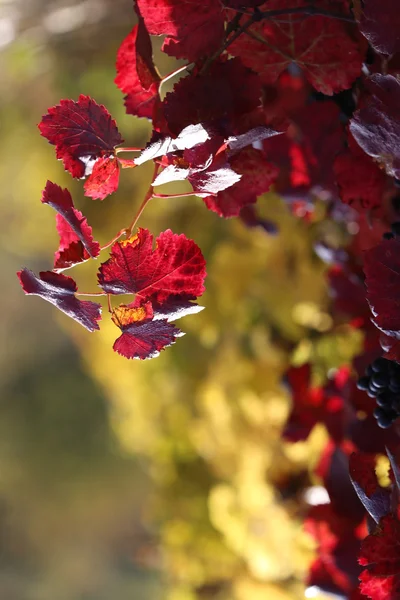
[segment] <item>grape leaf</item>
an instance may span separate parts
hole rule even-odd
[[[258,6],[259,6],[265,2],[265,0],[221,0],[222,4],[227,7],[235,9],[246,8],[254,8]]]
[[[383,166],[388,174],[395,177],[400,178],[400,82],[391,75],[375,74],[364,83],[369,93],[360,109],[355,113],[350,123],[350,130],[357,142],[365,152]]]
[[[361,582],[360,587],[361,592],[374,600],[393,600],[400,597],[400,523],[394,516],[390,514],[382,518],[376,531],[364,539],[361,544],[361,550],[359,560],[360,565],[369,567],[361,573],[360,578]]]
[[[337,105],[331,101],[308,104],[293,114],[289,126],[284,134],[264,140],[263,145],[267,157],[279,167],[279,174],[276,184],[277,192],[285,193],[297,192],[299,188],[308,189],[317,185],[337,193],[332,167],[335,157],[344,148],[344,131],[340,121],[340,111]]]
[[[153,237],[148,230],[139,228],[138,234],[132,238],[123,242],[118,242],[112,247],[110,259],[101,265],[98,276],[100,286],[106,292],[112,294],[136,293],[143,299],[150,299],[161,304],[171,296],[182,295],[193,298],[200,296],[204,291],[205,261],[199,248],[194,242],[183,235],[173,234],[171,230],[167,230],[158,236],[155,250],[152,249]]]
[[[388,240],[384,240],[378,245],[368,250],[364,254],[364,271],[366,276],[367,298],[370,305],[374,320],[375,325],[385,333],[394,337],[400,340],[400,238],[395,238]]]
[[[55,255],[55,268],[66,268],[89,258],[89,257],[96,258],[100,253],[100,244],[92,238],[92,229],[88,224],[86,218],[74,206],[70,192],[54,183],[48,180],[42,194],[42,203],[47,204],[57,211],[56,220],[57,230],[60,237],[60,242],[58,251]]]
[[[113,349],[121,355],[127,358],[150,359],[158,356],[161,350],[173,344],[176,338],[184,335],[179,329],[165,319],[154,320],[154,315],[151,302],[147,302],[138,307],[133,307],[122,304],[112,311],[112,321],[121,329],[122,334],[114,343]]]
[[[350,455],[349,465],[350,477],[355,490],[360,500],[368,512],[378,524],[380,519],[390,512],[390,491],[380,486],[375,472],[376,460],[376,456],[374,455],[361,452],[357,452]]]
[[[360,30],[377,52],[384,54],[391,55],[400,52],[400,14],[397,0],[363,0],[363,9],[359,21],[359,26]]]
[[[92,172],[85,182],[84,187],[86,196],[96,199],[104,200],[109,195],[118,190],[120,170],[118,160],[113,157],[100,157],[94,164]]]
[[[317,545],[317,556],[311,566],[307,581],[308,586],[316,586],[329,593],[338,594],[342,597],[353,598],[350,592],[356,586],[357,566],[355,557],[359,544],[356,536],[354,520],[336,512],[334,506],[330,503],[321,505],[312,506],[305,521],[304,526],[306,532],[313,537]]]
[[[37,295],[52,304],[91,332],[99,329],[98,321],[101,319],[101,305],[90,301],[82,301],[76,298],[77,286],[75,281],[69,277],[49,271],[41,272],[38,277],[30,270],[25,268],[17,273],[22,287],[25,293],[29,295]]]
[[[206,206],[221,216],[226,217],[238,216],[241,210],[245,205],[255,203],[258,196],[268,191],[278,174],[278,170],[274,165],[267,161],[262,152],[250,147],[242,150],[233,156],[229,161],[230,165],[235,172],[241,175],[241,179],[226,190],[220,192],[214,196],[210,196],[204,199]]]
[[[342,201],[359,211],[370,211],[381,212],[386,186],[387,178],[385,174],[369,156],[362,151],[351,135],[349,137],[349,148],[344,151],[337,156],[333,166],[340,197]]]
[[[363,61],[363,54],[355,37],[356,33],[354,26],[335,19],[322,16],[309,16],[300,20],[297,14],[287,14],[284,22],[278,20],[274,22],[273,18],[260,20],[249,27],[245,35],[241,36],[230,45],[229,54],[240,57],[244,64],[260,75],[263,82],[267,84],[274,83],[282,72],[292,63],[296,63],[304,72],[306,77],[316,90],[328,95],[347,89],[360,74]],[[300,8],[308,5],[307,0],[268,0],[267,9],[272,11],[293,8]],[[319,2],[320,7],[330,10],[332,2]]]
[[[195,146],[203,143],[210,139],[210,134],[201,123],[194,125],[190,125],[186,127],[179,133],[177,137],[173,138],[163,135],[157,135],[155,139],[151,140],[147,147],[143,150],[139,156],[134,159],[137,166],[161,156],[178,151],[192,148]]]
[[[195,72],[180,80],[174,87],[173,91],[168,93],[162,103],[162,110],[170,133],[175,136],[185,127],[194,123],[213,124],[217,131],[227,137],[235,133],[243,133],[237,129],[241,117],[253,111],[260,105],[261,91],[261,83],[258,76],[242,64],[238,58],[224,61],[220,60],[215,60],[206,73],[202,75]]]
[[[51,144],[56,146],[56,156],[63,161],[65,169],[69,171],[73,177],[81,178],[90,174],[92,161],[97,158],[112,155],[116,146],[123,142],[115,122],[105,107],[96,103],[93,99],[88,96],[80,95],[78,101],[68,100],[61,100],[60,104],[49,109],[48,114],[44,115],[38,127],[41,133]]]
[[[133,29],[123,41],[118,51],[116,65],[117,75],[115,79],[115,84],[125,95],[124,101],[127,113],[136,116],[141,117],[152,118],[154,109],[157,102],[160,102],[159,93],[160,78],[154,69],[144,67],[149,63],[137,49],[143,45],[142,37],[142,32],[139,25],[135,25]]]
[[[166,53],[177,58],[185,58],[191,61],[195,61],[216,51],[222,41],[224,33],[224,16],[218,0],[204,0],[200,3],[187,0],[136,0],[148,31],[152,35],[166,35],[162,49]]]
[[[138,17],[138,25],[135,43],[136,61],[136,69],[140,84],[144,90],[149,90],[153,83],[157,83],[160,81],[160,77],[155,67],[153,60],[153,53],[151,40],[138,6],[136,2],[134,7]]]

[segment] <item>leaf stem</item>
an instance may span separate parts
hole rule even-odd
[[[199,194],[195,192],[188,192],[186,193],[182,193],[167,195],[169,194],[159,194],[153,193],[152,196],[154,198],[165,199],[172,198],[189,197],[194,196],[198,196]]]
[[[139,152],[143,151],[143,148],[135,147],[122,147],[120,148],[116,148],[115,151],[116,154],[126,152]]]
[[[99,296],[103,296],[108,295],[104,292],[94,292],[90,293],[80,292],[75,292],[75,295],[78,296],[90,296],[88,297],[94,296],[98,297]]]
[[[159,89],[159,92],[164,83],[186,70],[189,70],[193,65],[194,67],[194,63],[189,63],[189,64],[182,66],[161,78]]]
[[[104,245],[100,248],[101,251],[108,248],[116,242],[117,242],[119,238],[123,235],[127,235],[128,231],[126,228],[124,228],[120,230],[113,239]]]

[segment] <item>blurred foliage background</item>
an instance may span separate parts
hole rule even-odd
[[[14,273],[24,265],[36,271],[50,268],[57,241],[53,211],[39,202],[47,178],[69,188],[79,209],[83,210],[102,244],[130,222],[152,177],[146,167],[123,173],[119,192],[101,203],[83,197],[82,183],[73,181],[54,157],[54,149],[40,137],[36,125],[49,106],[84,93],[105,104],[116,120],[127,145],[144,145],[150,133],[148,122],[125,115],[121,94],[114,85],[116,50],[133,24],[132,0],[0,0],[0,199],[3,292],[0,296],[0,378],[0,598],[10,600],[192,600],[196,599],[285,600],[304,597],[304,580],[313,552],[312,542],[301,530],[307,505],[303,491],[318,484],[311,472],[326,441],[326,432],[318,426],[307,441],[291,445],[281,442],[280,433],[290,410],[290,398],[281,378],[291,361],[306,362],[311,356],[322,372],[352,358],[360,343],[343,327],[332,327],[323,266],[313,251],[313,241],[327,225],[321,212],[310,224],[294,218],[279,198],[272,193],[260,199],[261,212],[279,225],[279,236],[269,236],[261,229],[248,230],[240,220],[223,220],[207,210],[200,199],[152,200],[139,224],[157,233],[169,227],[196,240],[208,261],[207,291],[201,302],[207,309],[181,323],[187,335],[155,360],[141,363],[120,358],[111,348],[118,331],[106,318],[100,333],[90,334],[36,297],[25,298]],[[82,290],[95,288],[95,269],[83,264],[74,273]],[[174,68],[174,62],[159,53],[160,42],[155,40],[156,62],[164,75]]]

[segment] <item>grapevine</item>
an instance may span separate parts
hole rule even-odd
[[[205,291],[206,264],[200,247],[192,240],[168,229],[156,237],[140,225],[141,215],[158,202],[172,202],[176,196],[160,192],[158,186],[187,180],[193,191],[178,195],[200,197],[217,218],[239,218],[245,226],[279,234],[274,223],[262,218],[257,209],[257,200],[272,189],[280,195],[294,215],[312,227],[318,210],[341,228],[345,242],[335,245],[329,235],[315,235],[314,258],[324,263],[331,299],[332,330],[344,324],[362,336],[362,350],[318,381],[311,361],[290,367],[283,382],[292,393],[293,407],[282,436],[292,442],[307,439],[315,424],[323,423],[331,439],[316,471],[329,494],[329,504],[309,508],[305,526],[322,550],[309,572],[308,585],[351,598],[400,599],[400,560],[397,549],[400,542],[399,500],[400,332],[400,230],[398,209],[400,169],[400,16],[394,0],[313,0],[209,0],[192,4],[176,0],[135,0],[132,21],[136,23],[117,51],[115,83],[123,94],[127,114],[152,121],[152,133],[145,148],[124,147],[122,135],[108,110],[89,96],[63,100],[46,112],[39,124],[40,133],[55,149],[55,155],[74,179],[83,179],[84,196],[98,202],[118,192],[120,178],[147,163],[153,163],[153,174],[147,191],[127,219],[126,225],[101,247],[84,215],[76,207],[69,191],[47,180],[40,200],[56,211],[56,226],[60,239],[52,270],[38,274],[23,268],[18,274],[24,293],[42,297],[91,332],[100,329],[103,296],[111,319],[120,332],[113,347],[123,358],[152,359],[183,335],[174,321],[203,309],[196,301]],[[98,269],[98,289],[81,293],[74,279],[64,273],[84,262],[102,260]],[[153,61],[152,36],[164,36],[162,51],[186,64],[163,76]],[[375,472],[377,454],[385,454],[390,465],[391,486],[382,487]],[[317,527],[322,521],[337,538],[327,550]],[[347,566],[339,558],[350,546],[359,548]],[[163,83],[173,78],[173,90],[164,95]],[[340,478],[344,493],[331,483]],[[124,302],[117,305],[114,296],[124,296]],[[366,512],[373,520],[366,529]]]

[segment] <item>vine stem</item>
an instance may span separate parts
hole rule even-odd
[[[187,197],[198,196],[199,194],[195,192],[185,192],[187,193],[171,194],[172,195],[164,194],[159,194],[153,193],[152,196],[154,198],[164,199],[173,198]]]
[[[244,15],[251,15],[249,19],[244,23],[234,32],[232,36],[226,38],[218,50],[206,60],[199,74],[204,74],[212,63],[216,59],[243,33],[247,31],[252,24],[264,20],[272,20],[276,17],[293,14],[298,14],[306,16],[322,16],[351,23],[355,23],[354,17],[348,17],[339,13],[334,13],[321,9],[316,8],[313,4],[309,4],[302,7],[296,7],[266,11],[263,12],[256,10],[252,13],[245,11],[238,11]]]
[[[137,212],[133,221],[125,230],[128,236],[131,237],[138,221],[144,210],[146,206],[153,196],[153,187],[152,183],[155,179],[158,173],[159,165],[155,163],[154,170],[151,183],[143,200]]]

